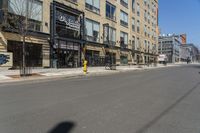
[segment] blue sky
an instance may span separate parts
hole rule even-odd
[[[159,0],[159,26],[161,29],[161,33],[164,34],[173,34],[173,33],[177,34],[186,33],[187,35],[187,42],[189,43],[193,43],[199,46],[200,48],[200,0]]]

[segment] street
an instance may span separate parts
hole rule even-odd
[[[75,78],[63,78],[49,81],[17,83],[4,84],[0,85],[0,133],[200,133],[200,108],[199,104],[200,98],[200,65],[184,65],[179,67],[162,68],[151,70],[141,71],[125,72],[116,74]]]

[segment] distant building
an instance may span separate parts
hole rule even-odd
[[[159,54],[165,54],[168,58],[168,63],[174,63],[179,62],[180,50],[180,45],[183,43],[181,43],[182,41],[179,35],[176,35],[172,34],[174,35],[167,34],[169,35],[165,35],[159,36],[159,45],[158,50]]]
[[[194,44],[190,43],[191,44],[186,44],[189,49],[190,47],[191,52],[190,50],[190,58],[192,62],[198,62],[199,60],[199,50]]]
[[[191,49],[188,45],[184,45],[184,44],[180,46],[180,61],[183,62],[187,62],[188,59],[191,60]]]

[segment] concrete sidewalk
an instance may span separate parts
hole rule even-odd
[[[26,77],[22,78],[19,76],[19,70],[8,70],[0,68],[0,83],[9,82],[13,82],[30,80],[34,80],[47,79],[61,77],[72,77],[81,76],[85,76],[83,73],[83,69],[81,68],[76,68],[60,69],[56,69],[52,68],[48,69],[32,69],[32,72],[33,76]],[[86,75],[96,75],[109,74],[121,72],[139,70],[144,70],[161,68],[165,67],[180,66],[184,64],[180,63],[177,63],[179,64],[169,64],[166,66],[159,64],[155,67],[156,66],[144,66],[138,67],[138,65],[128,66],[117,66],[116,70],[105,70],[105,67],[88,67],[88,74]]]

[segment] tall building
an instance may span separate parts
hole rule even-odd
[[[41,26],[40,31],[33,32],[42,40],[38,42],[32,42],[35,43],[40,43],[43,45],[33,45],[36,46],[40,46],[41,52],[38,59],[43,66],[58,67],[60,68],[65,67],[81,67],[83,59],[87,60],[89,66],[98,66],[105,65],[105,62],[111,58],[112,62],[118,64],[140,63],[142,64],[151,62],[155,62],[158,52],[158,0],[41,0],[43,1],[33,0],[42,5],[42,14],[36,22],[39,22]],[[11,40],[13,33],[8,33],[12,36],[7,36],[8,32],[1,32],[7,42],[13,45],[13,43],[8,41]],[[14,56],[14,50],[11,51],[9,47],[4,47],[3,44],[0,44],[2,51],[13,53]],[[50,53],[44,55],[45,50],[46,50]],[[17,57],[13,56],[13,60],[16,60]],[[36,24],[35,28],[37,31],[38,27]],[[17,41],[17,39],[14,41],[21,42],[22,39]],[[42,35],[46,35],[43,40]],[[6,46],[8,46],[6,42]]]
[[[167,34],[169,35],[165,35],[159,36],[159,49],[158,47],[159,54],[165,54],[168,58],[168,62],[170,63],[174,63],[179,62],[180,50],[180,45],[182,45],[180,35],[173,35]]]

